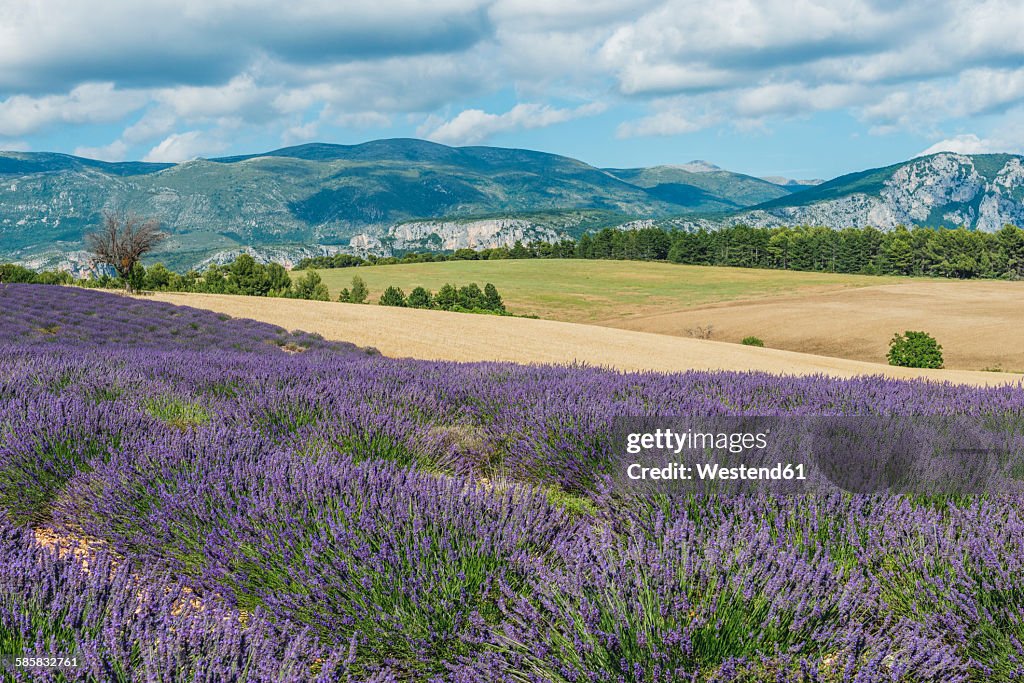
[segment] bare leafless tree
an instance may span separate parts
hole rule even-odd
[[[133,288],[131,274],[142,256],[151,251],[168,236],[159,230],[159,223],[154,219],[144,219],[133,213],[108,212],[104,212],[103,225],[99,231],[86,235],[86,244],[93,257],[93,265],[104,264],[111,266],[122,279],[130,292]]]

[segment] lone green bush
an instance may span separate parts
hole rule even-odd
[[[352,278],[352,289],[344,288],[340,291],[338,302],[362,304],[366,302],[368,294],[368,289],[364,280],[357,275]]]
[[[289,298],[325,301],[330,301],[328,287],[323,283],[319,274],[314,271],[308,271],[305,276],[297,280],[289,293]]]
[[[368,295],[368,289],[364,280],[357,275],[352,278],[352,288],[350,294],[349,301],[352,303],[356,303],[361,304],[366,302]]]
[[[409,295],[407,301],[407,305],[412,308],[419,308],[428,309],[433,307],[433,297],[430,291],[421,286],[416,286]]]
[[[407,305],[406,297],[402,289],[394,286],[389,286],[384,292],[380,298],[379,305],[386,306],[406,307]]]
[[[746,336],[741,342],[742,345],[752,346],[759,347],[764,347],[764,343],[763,340],[755,336]]]
[[[888,357],[889,364],[895,366],[918,368],[941,369],[943,365],[942,346],[928,333],[921,331],[905,331],[903,335],[895,334],[890,342]]]

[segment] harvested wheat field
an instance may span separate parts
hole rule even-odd
[[[839,377],[882,375],[898,378],[920,378],[976,385],[1015,384],[1024,380],[1024,375],[948,370],[916,370],[774,349],[761,349],[732,344],[565,322],[338,303],[226,295],[159,293],[146,298],[211,310],[233,316],[255,319],[288,328],[318,333],[326,338],[375,347],[387,356],[460,361],[511,361],[525,363],[557,363],[580,362],[624,370],[681,371],[692,369],[758,371],[785,374],[822,374]]]
[[[924,330],[934,335],[944,347],[945,365],[949,369],[1024,371],[1024,282],[970,280],[961,281],[696,266],[649,262],[529,259],[525,260],[465,261],[318,270],[334,294],[358,273],[369,284],[372,303],[388,284],[401,287],[407,292],[419,284],[435,291],[442,283],[494,282],[511,312],[551,319],[686,337],[711,324],[713,340],[737,343],[746,336],[757,336],[773,348],[884,364],[891,335],[908,330]]]
[[[734,343],[750,335],[760,337],[768,347],[818,355],[885,363],[888,343],[894,333],[919,329],[933,334],[942,346],[947,369],[1024,371],[1024,282],[990,281],[946,281],[908,279],[898,283],[744,301],[735,301],[637,317],[614,317],[597,323],[632,330],[686,336],[699,327],[712,326],[712,339]]]

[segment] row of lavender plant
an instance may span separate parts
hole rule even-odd
[[[264,340],[281,336],[275,329],[93,292],[26,286],[0,290],[0,367],[0,509],[21,526],[47,526],[102,542],[156,586],[169,571],[212,607],[232,616],[257,611],[259,620],[220,619],[271,643],[296,633],[295,660],[340,662],[332,675],[454,681],[754,681],[1013,680],[1024,675],[1024,526],[1019,495],[921,502],[898,497],[833,495],[816,497],[625,495],[607,484],[619,462],[609,440],[614,420],[625,415],[676,414],[822,415],[947,414],[998,417],[1002,429],[1020,430],[1024,391],[863,379],[843,381],[729,373],[622,374],[591,368],[394,361],[318,341],[302,354],[286,354]],[[12,608],[0,623],[0,635],[30,608],[11,599],[32,582],[33,565],[74,573],[73,564],[14,543],[19,560],[0,587]],[[212,664],[240,637],[233,631],[211,635],[199,680],[265,680],[259,666],[224,674]],[[126,610],[106,610],[103,617],[137,649],[174,641],[174,632],[135,630]],[[149,328],[195,315],[205,336],[149,335]],[[87,643],[96,616],[61,631]],[[54,334],[36,329],[44,313],[67,322]],[[288,672],[296,681],[322,675],[314,665]],[[123,680],[143,679],[142,669],[131,669]],[[49,590],[30,609],[44,611]]]
[[[7,655],[0,667],[4,680],[23,681],[230,681],[238,680],[287,682],[352,680],[350,648],[327,649],[305,632],[285,630],[265,612],[241,613],[214,599],[201,601],[186,585],[164,574],[140,572],[134,565],[103,551],[91,552],[86,559],[75,556],[75,545],[41,546],[26,532],[0,517],[0,653]],[[61,659],[59,665],[19,662],[18,659]],[[381,683],[395,679],[386,672],[372,679]]]

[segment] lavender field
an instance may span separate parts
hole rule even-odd
[[[965,415],[1024,431],[1024,391],[866,379],[841,380],[730,373],[622,374],[593,368],[440,363],[390,359],[356,347],[207,312],[67,287],[6,284],[0,288],[0,655],[76,655],[78,668],[25,670],[5,662],[8,681],[422,681],[611,682],[734,681],[1011,681],[1024,679],[1024,497],[1019,494],[920,497],[837,493],[810,496],[629,494],[609,483],[621,463],[610,441],[615,418],[637,415]]]

